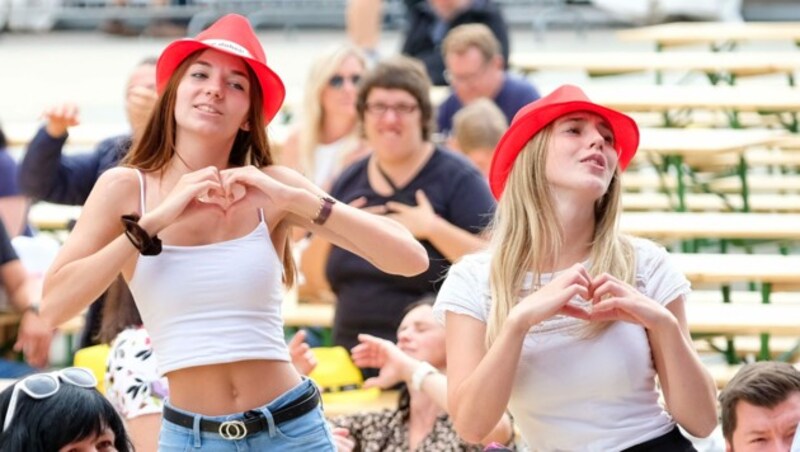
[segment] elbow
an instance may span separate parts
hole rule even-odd
[[[698,438],[705,438],[711,435],[717,426],[718,425],[716,413],[711,413],[710,415],[706,415],[694,422],[693,425],[682,425],[687,432],[691,435]]]
[[[430,259],[424,247],[419,242],[415,242],[415,250],[410,256],[408,261],[407,274],[403,275],[410,277],[418,275],[426,271],[430,264]]]
[[[489,435],[492,431],[482,431],[474,426],[468,425],[462,422],[458,422],[455,418],[451,417],[452,422],[458,436],[468,443],[473,444],[481,444]]]

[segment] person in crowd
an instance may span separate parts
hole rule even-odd
[[[502,51],[502,62],[507,63],[509,55],[509,40],[507,26],[499,8],[492,0],[404,0],[407,7],[407,20],[406,33],[401,51],[405,55],[419,59],[424,63],[428,74],[433,83],[438,86],[448,85],[445,75],[445,66],[442,53],[442,44],[449,31],[457,26],[470,23],[478,23],[486,25],[500,43]]]
[[[482,451],[482,445],[468,444],[458,437],[447,414],[447,388],[446,377],[445,334],[444,327],[434,320],[432,308],[434,297],[428,296],[409,305],[397,331],[398,344],[366,334],[358,336],[360,342],[352,351],[352,358],[357,366],[381,369],[378,375],[365,381],[364,387],[392,388],[404,382],[397,408],[338,417],[332,420],[333,425],[347,429],[349,436],[355,443],[355,449],[362,451],[408,450],[413,451]],[[504,443],[513,447],[514,432],[510,418],[505,414],[489,435],[480,442],[487,444],[493,442]]]
[[[508,127],[508,123],[502,112],[491,100],[484,98],[475,101],[458,111],[453,118],[453,131],[447,143],[451,148],[464,154],[480,171],[488,179],[489,167],[494,150],[500,139]]]
[[[8,144],[7,139],[1,127],[0,128],[0,218],[5,224],[9,233],[13,237],[25,233],[30,233],[26,220],[29,201],[27,197],[21,193],[18,180],[18,167],[17,163],[8,151]]]
[[[124,280],[120,277],[109,287],[102,317],[103,321],[99,336],[100,342],[110,344],[105,377],[106,396],[125,421],[131,439],[138,452],[157,451],[158,441],[158,433],[161,425],[163,404],[169,393],[167,379],[160,375],[157,358],[153,350],[152,342],[129,290],[125,286]],[[300,374],[308,375],[317,364],[312,350],[305,341],[305,330],[299,330],[288,343],[292,363]]]
[[[800,422],[800,371],[792,364],[781,362],[758,362],[744,365],[719,394],[722,429],[727,452],[748,452],[767,451],[786,452],[797,450],[792,447]],[[800,442],[794,445],[800,449]]]
[[[46,373],[39,373],[28,376],[16,382],[0,393],[0,421],[4,425],[0,437],[0,451],[55,452],[91,451],[96,452],[129,452],[134,450],[127,436],[123,421],[105,397],[96,390],[97,381],[93,373],[86,368],[73,367]]]
[[[19,181],[23,193],[32,198],[56,204],[83,205],[101,174],[117,165],[128,152],[135,137],[140,136],[156,102],[155,80],[156,58],[148,57],[139,62],[128,79],[125,92],[125,113],[132,133],[108,138],[100,142],[92,152],[69,155],[62,154],[68,135],[69,128],[79,124],[79,109],[73,104],[62,104],[48,108],[43,115],[46,122],[29,143],[20,166]],[[102,295],[89,309],[86,316],[86,325],[79,343],[81,348],[96,344],[101,321],[100,315],[103,305]]]
[[[357,132],[356,96],[359,84],[365,72],[365,60],[358,49],[350,45],[338,47],[318,57],[311,68],[304,92],[303,115],[299,127],[290,134],[282,150],[282,163],[303,173],[317,185],[325,189],[330,189],[331,183],[338,175],[342,169],[365,155],[366,149]]]
[[[491,99],[501,110],[509,123],[521,108],[540,97],[535,87],[525,79],[511,74],[505,68],[500,43],[487,26],[482,24],[466,24],[454,28],[447,34],[442,47],[446,69],[445,75],[450,85],[452,92],[439,107],[437,118],[438,132],[448,135],[453,127],[453,117],[463,106],[482,98]]]
[[[398,223],[336,201],[296,171],[274,165],[264,126],[278,113],[286,93],[282,81],[266,63],[266,56],[250,23],[242,16],[228,13],[194,38],[173,41],[162,53],[157,64],[157,86],[160,96],[143,134],[120,167],[105,172],[92,191],[81,216],[46,277],[41,316],[56,326],[84,308],[122,273],[131,290],[158,359],[160,373],[168,378],[170,394],[165,404],[158,448],[162,451],[184,450],[186,446],[215,451],[250,449],[333,450],[333,439],[322,414],[317,387],[291,365],[280,316],[285,286],[293,286],[296,275],[290,248],[291,227],[303,228],[369,260],[387,273],[412,276],[426,270],[428,263],[423,247]]]
[[[45,367],[49,361],[49,353],[53,332],[51,328],[40,318],[37,305],[38,299],[38,285],[28,273],[19,258],[12,245],[10,237],[1,219],[0,222],[0,290],[4,291],[11,305],[22,314],[16,340],[13,347],[14,351],[22,353],[25,363],[7,359],[0,359],[0,378],[17,378],[35,372],[35,368]]]
[[[402,55],[382,61],[366,75],[358,93],[357,110],[371,154],[347,168],[334,184],[331,194],[341,201],[397,220],[425,245],[430,263],[429,271],[411,278],[389,274],[367,260],[341,247],[330,248],[325,269],[326,278],[337,299],[333,333],[334,344],[350,349],[358,343],[357,334],[364,333],[393,341],[404,310],[408,305],[426,294],[435,293],[447,266],[465,254],[484,247],[486,241],[479,235],[487,223],[494,208],[494,202],[485,179],[463,156],[436,146],[431,141],[433,111],[428,94],[430,83],[420,63]],[[309,275],[322,270],[304,268],[304,274]]]
[[[683,304],[691,286],[664,249],[647,240],[624,236],[618,232],[622,173],[637,150],[640,135],[636,123],[626,115],[591,102],[579,87],[566,85],[520,110],[496,148],[488,179],[499,205],[489,232],[492,241],[487,251],[467,256],[450,269],[434,308],[438,319],[445,322],[447,338],[449,412],[457,430],[467,441],[479,441],[493,428],[508,407],[526,443],[534,450],[617,450],[690,451],[695,449],[678,428],[678,424],[694,437],[707,437],[716,426],[715,384],[692,347]],[[664,405],[660,404],[656,376],[663,394]]]

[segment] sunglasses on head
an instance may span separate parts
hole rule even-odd
[[[329,79],[328,84],[330,87],[338,89],[344,86],[345,81],[348,79],[353,86],[358,86],[361,79],[361,75],[357,75],[343,76],[338,74],[333,76]]]
[[[75,367],[71,367],[48,373],[35,374],[24,378],[15,383],[6,413],[3,428],[4,433],[10,425],[15,413],[20,391],[24,392],[30,397],[38,400],[45,399],[54,395],[58,392],[61,386],[60,381],[84,388],[95,388],[99,382],[91,371],[85,368]]]

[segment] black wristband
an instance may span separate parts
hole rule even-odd
[[[122,215],[121,220],[125,229],[125,235],[134,246],[142,255],[151,256],[160,254],[162,250],[162,244],[159,238],[155,235],[151,237],[138,223],[140,216],[134,213],[127,215]]]
[[[318,225],[322,225],[326,222],[332,211],[333,206],[336,201],[332,198],[327,196],[320,198],[321,204],[316,216],[311,222]]]

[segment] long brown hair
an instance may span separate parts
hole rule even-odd
[[[147,172],[162,171],[176,153],[176,134],[177,126],[174,115],[176,103],[178,86],[189,67],[197,60],[204,49],[200,49],[188,56],[178,67],[172,75],[159,99],[140,139],[134,142],[131,150],[120,164]],[[232,166],[254,165],[260,169],[274,163],[268,138],[264,125],[265,120],[262,107],[264,96],[270,94],[262,92],[258,78],[249,66],[245,64],[250,84],[250,106],[247,116],[247,122],[250,126],[248,130],[239,129],[232,146],[228,162]],[[293,259],[288,234],[283,246],[284,283],[291,287],[296,279],[296,267]]]
[[[123,277],[120,274],[117,278],[109,287],[104,298],[104,304],[101,317],[101,326],[98,334],[98,338],[101,343],[111,343],[120,332],[131,327],[140,327],[143,323],[140,314],[136,306],[132,295]]]

